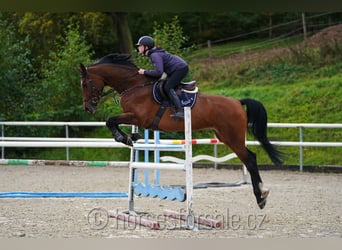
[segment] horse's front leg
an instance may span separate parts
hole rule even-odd
[[[132,113],[124,113],[122,114],[117,116],[109,117],[106,122],[106,125],[111,132],[116,142],[121,142],[129,146],[133,146],[133,141],[136,141],[140,137],[135,134],[131,134],[133,135],[129,136],[120,129],[119,126],[121,124],[125,124],[138,125],[137,120],[134,114]]]

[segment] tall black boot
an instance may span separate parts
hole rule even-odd
[[[174,89],[171,89],[169,93],[169,97],[171,101],[172,101],[175,106],[176,112],[170,116],[175,119],[181,118],[179,119],[184,119],[184,111],[182,106],[181,105],[179,98],[176,93]]]

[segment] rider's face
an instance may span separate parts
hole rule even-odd
[[[144,53],[144,45],[139,45],[138,47],[138,51],[141,55],[142,54]]]

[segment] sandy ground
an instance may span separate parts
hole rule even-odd
[[[199,189],[194,190],[194,207],[195,215],[209,218],[220,219],[223,223],[223,229],[207,229],[202,226],[195,230],[187,230],[183,228],[185,224],[176,220],[166,219],[162,216],[164,208],[179,211],[186,209],[186,203],[177,201],[161,200],[157,198],[135,197],[135,209],[140,212],[148,212],[145,218],[152,217],[160,222],[161,230],[154,230],[103,216],[108,210],[121,212],[128,209],[128,202],[126,198],[0,198],[0,238],[20,237],[35,238],[173,238],[233,238],[238,237],[253,238],[314,237],[325,237],[342,238],[342,174],[304,173],[284,171],[261,171],[263,181],[271,190],[266,207],[262,210],[258,209],[250,184],[234,187]],[[0,166],[0,192],[28,191],[51,192],[127,192],[128,186],[128,168],[109,167],[99,168],[94,167],[38,166]],[[198,169],[194,168],[194,183],[203,182],[233,182],[241,180],[241,171],[222,169]],[[184,184],[184,175],[178,172],[170,171],[161,173],[161,184]]]

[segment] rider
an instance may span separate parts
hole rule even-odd
[[[182,107],[181,103],[176,93],[175,88],[188,73],[188,65],[183,59],[176,55],[171,54],[165,50],[159,47],[156,47],[153,38],[149,36],[141,36],[136,45],[138,52],[144,56],[148,56],[153,64],[154,69],[152,70],[139,69],[138,72],[140,74],[153,77],[161,77],[164,71],[167,75],[168,79],[164,87],[164,89],[170,99],[175,106],[176,112],[170,116],[176,119],[179,118],[184,119],[184,111]]]

